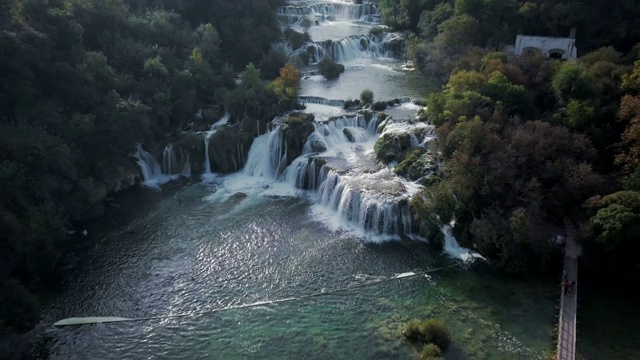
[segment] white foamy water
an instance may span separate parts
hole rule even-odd
[[[482,255],[476,252],[466,248],[460,246],[453,234],[452,230],[455,225],[455,220],[453,220],[448,224],[444,225],[441,229],[444,236],[444,247],[443,251],[449,256],[455,259],[461,260],[464,262],[472,262],[476,259],[487,260]]]

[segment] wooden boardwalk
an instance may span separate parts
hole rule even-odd
[[[577,309],[577,294],[578,258],[581,252],[581,248],[575,243],[576,231],[574,225],[569,219],[564,220],[566,229],[565,250],[564,271],[566,271],[568,279],[576,281],[576,285],[573,290],[565,294],[561,286],[561,297],[559,321],[558,333],[557,356],[557,360],[575,360],[576,356],[576,331]]]

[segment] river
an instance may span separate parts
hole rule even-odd
[[[326,129],[320,136],[325,143],[333,146],[334,136],[347,128],[363,137],[359,144],[338,143],[332,156],[350,165],[332,187],[299,190],[278,170],[254,167],[238,174],[174,181],[160,188],[137,188],[117,197],[111,215],[90,229],[84,248],[77,251],[70,262],[61,294],[47,307],[38,338],[36,358],[77,359],[415,359],[419,351],[404,340],[401,331],[403,324],[412,319],[438,318],[453,332],[453,342],[446,354],[446,359],[542,359],[552,350],[558,292],[553,283],[544,279],[509,279],[480,262],[469,269],[424,242],[398,240],[385,230],[399,226],[388,221],[392,208],[375,205],[384,226],[360,233],[353,213],[339,213],[344,194],[335,192],[339,184],[362,185],[359,201],[365,201],[373,183],[391,176],[386,169],[371,169],[352,175],[371,162],[372,147],[377,135],[370,126],[354,120],[335,130]],[[402,60],[381,51],[354,51],[346,37],[365,34],[375,25],[376,11],[357,12],[352,4],[332,3],[334,14],[308,29],[314,41],[332,40],[345,45],[346,71],[337,80],[327,81],[316,75],[303,79],[301,95],[338,99],[356,98],[367,87],[381,100],[406,97],[421,98],[433,85],[416,73],[402,70]],[[111,316],[155,319],[65,327],[47,326],[64,317]],[[338,107],[312,103],[308,108],[320,121],[345,113]],[[256,141],[249,157],[272,150],[267,139],[278,135],[271,133]],[[394,117],[414,117],[417,107],[407,104],[391,110]],[[411,184],[393,177],[394,183],[410,196]],[[428,275],[397,277],[408,272],[428,272]],[[293,4],[307,10],[322,3]],[[218,312],[233,305],[239,308]],[[259,302],[259,306],[241,307]]]

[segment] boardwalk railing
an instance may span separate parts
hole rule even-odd
[[[561,289],[561,297],[558,332],[557,360],[575,360],[576,354],[577,292],[578,260],[581,251],[580,247],[575,243],[576,233],[574,225],[570,220],[565,219],[565,225],[567,233],[565,244],[565,249],[564,270],[569,281],[575,281],[576,285],[567,292],[564,286]]]

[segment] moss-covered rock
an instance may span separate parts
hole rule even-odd
[[[411,143],[410,134],[404,133],[389,133],[381,135],[374,145],[374,151],[376,155],[377,159],[387,164],[391,162],[400,160],[405,150],[410,147]]]
[[[343,133],[346,137],[349,142],[355,142],[355,137],[352,132],[351,129],[347,128],[344,128],[343,131]]]
[[[182,133],[181,136],[174,141],[174,149],[177,149],[184,154],[188,154],[188,159],[192,173],[198,173],[203,172],[205,159],[205,146],[203,137],[206,135],[192,132]]]
[[[253,134],[239,131],[237,127],[222,127],[209,138],[209,157],[211,164],[211,170],[214,172],[226,173],[233,172],[240,170],[246,162],[249,151],[254,139]]]
[[[409,340],[423,342],[427,344],[435,344],[439,349],[446,350],[451,341],[451,333],[441,322],[435,319],[428,319],[421,322],[414,320],[407,323],[402,330],[402,334]]]
[[[433,174],[437,170],[437,166],[431,154],[424,147],[412,147],[403,153],[399,163],[395,168],[394,171],[398,175],[406,177],[411,180],[414,181],[426,176]]]
[[[283,130],[283,137],[286,144],[287,152],[287,165],[291,164],[292,161],[301,155],[305,144],[309,136],[315,129],[314,124],[313,126],[314,115],[312,114],[296,112],[289,115],[284,121],[286,126]]]

